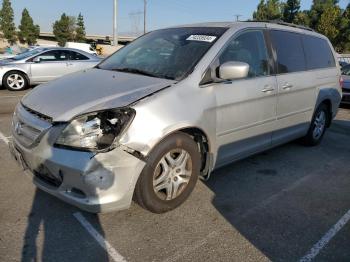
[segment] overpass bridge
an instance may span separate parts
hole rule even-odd
[[[88,41],[89,42],[94,42],[92,41],[99,42],[109,42],[114,38],[110,35],[92,35],[88,34],[87,33],[86,38]],[[40,32],[39,39],[43,39],[48,40],[55,41],[55,37],[53,33],[51,32]],[[133,36],[118,36],[118,42],[122,44],[127,44],[137,38]]]

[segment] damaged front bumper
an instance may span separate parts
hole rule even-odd
[[[129,207],[132,201],[133,192],[138,178],[146,162],[127,152],[122,145],[108,152],[102,153],[83,152],[59,148],[54,147],[50,137],[51,130],[49,130],[35,147],[27,148],[14,138],[9,144],[11,153],[22,167],[25,172],[31,176],[35,185],[41,189],[77,207],[90,212],[98,213],[125,209]]]

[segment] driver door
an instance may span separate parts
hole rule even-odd
[[[276,121],[277,85],[275,76],[271,75],[272,69],[272,65],[265,39],[264,34],[262,30],[248,30],[231,39],[227,46],[221,54],[215,63],[219,66],[227,62],[246,62],[249,66],[249,72],[247,78],[228,81],[224,81],[220,83],[214,84],[214,90],[217,102],[216,112],[217,122],[216,124],[217,128],[216,134],[219,147],[216,165],[217,167],[252,154],[266,149],[271,146],[272,133],[275,127]]]
[[[54,79],[69,73],[69,68],[67,62],[69,58],[69,53],[63,50],[53,50],[42,53],[30,61],[32,62],[30,66],[31,68],[31,79],[33,83],[37,83],[46,82]]]

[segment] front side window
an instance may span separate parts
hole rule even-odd
[[[66,51],[58,50],[52,50],[41,54],[36,57],[36,59],[38,59],[42,62],[49,62],[60,61],[64,61],[69,59],[69,55]]]
[[[264,38],[263,31],[249,31],[241,34],[237,37],[230,41],[228,45],[219,57],[219,61],[220,65],[221,65],[227,62],[246,62],[249,66],[249,71],[248,76],[249,78],[262,76],[266,76],[270,74],[269,69],[268,58],[268,54]]]
[[[272,30],[270,33],[272,42],[277,55],[278,71],[279,74],[297,72],[306,70],[306,64],[302,42],[302,36],[299,34],[291,32],[283,31]]]
[[[203,27],[191,27],[187,28],[178,28],[158,30],[147,34],[134,41],[121,49],[113,55],[99,64],[98,68],[106,70],[112,70],[140,74],[161,78],[180,80],[187,76],[204,55],[227,29],[218,27],[207,28]]]
[[[303,43],[304,45],[307,62],[308,69],[319,69],[324,68],[335,67],[335,60],[333,56],[332,52],[327,41],[324,39],[319,38],[307,35],[303,35]]]

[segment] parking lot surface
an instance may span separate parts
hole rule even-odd
[[[111,213],[94,215],[79,210],[37,189],[32,185],[30,177],[24,175],[9,154],[6,143],[9,136],[11,116],[15,105],[24,93],[0,91],[0,261],[182,261],[297,261],[304,257],[312,258],[316,261],[350,261],[350,224],[347,213],[350,209],[350,108],[340,109],[336,120],[325,136],[321,146],[310,148],[302,146],[295,142],[285,145],[214,171],[210,180],[206,182],[200,181],[189,199],[179,208],[171,212],[160,215],[153,214],[133,204],[129,210]]]

